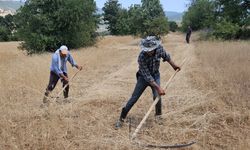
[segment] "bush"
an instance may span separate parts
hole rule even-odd
[[[250,39],[250,29],[248,28],[242,28],[244,29],[240,29],[239,34],[238,32],[237,38],[242,39],[246,39],[244,40]]]
[[[178,27],[177,23],[173,21],[169,21],[169,30],[173,32],[177,32],[175,31],[179,28]]]
[[[193,31],[195,31],[206,28],[210,28],[214,23],[216,21],[215,18],[215,14],[214,10],[216,9],[213,1],[209,0],[192,0],[190,5],[188,9],[188,11],[184,12],[184,14],[182,20],[182,31],[185,32],[187,31],[189,25],[190,26],[191,26]]]
[[[0,25],[0,41],[8,41],[9,39],[9,34],[8,30],[4,27],[1,27]]]
[[[225,20],[220,21],[222,22],[216,23],[213,34],[216,38],[228,40],[231,39],[235,39],[240,30],[240,27],[236,24],[234,24]]]

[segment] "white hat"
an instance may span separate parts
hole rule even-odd
[[[58,49],[62,52],[60,53],[67,55],[68,54],[68,50],[67,46],[63,45]]]
[[[68,47],[64,45],[63,45],[58,49],[63,50],[68,50]]]
[[[160,46],[161,42],[158,40],[157,40],[155,36],[147,36],[144,40],[143,38],[140,44],[141,50],[146,52],[150,52],[150,51],[154,50]]]

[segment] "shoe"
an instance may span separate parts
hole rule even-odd
[[[155,122],[160,125],[163,125],[163,119],[161,115],[156,115],[155,118]]]
[[[43,102],[44,104],[49,103],[48,97],[45,95],[43,99]]]
[[[124,122],[124,120],[120,119],[116,122],[115,127],[116,130],[121,128]]]
[[[40,106],[40,108],[45,108],[49,106],[49,102],[47,103],[42,103]]]
[[[58,104],[62,104],[64,102],[60,99],[56,99],[55,102]]]
[[[63,103],[71,103],[71,102],[70,98],[66,97],[68,98],[64,98]]]

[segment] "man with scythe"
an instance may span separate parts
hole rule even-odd
[[[66,62],[69,61],[69,63],[73,66],[71,67],[75,67],[79,70],[82,70],[82,66],[77,65],[69,51],[67,46],[63,45],[53,54],[52,59],[52,60],[50,68],[50,74],[49,83],[46,89],[46,91],[43,99],[43,103],[47,103],[49,102],[48,97],[49,95],[55,87],[60,78],[63,85],[63,87],[68,86],[63,90],[64,98],[68,98],[69,88],[68,82],[69,82],[67,71],[67,69]]]
[[[167,62],[171,65],[174,70],[180,70],[181,68],[174,63],[170,57],[170,53],[166,52],[162,45],[160,40],[158,40],[156,36],[147,36],[144,40],[143,38],[140,44],[141,50],[141,51],[138,58],[139,69],[136,75],[137,79],[137,82],[133,93],[131,97],[128,101],[125,107],[123,107],[119,119],[115,125],[116,129],[121,128],[125,118],[130,110],[137,101],[146,88],[149,86],[151,87],[153,95],[153,99],[155,100],[158,95],[165,95],[165,91],[161,88],[160,83],[160,74],[159,70],[161,57],[163,60],[163,62]],[[157,104],[156,103],[155,110],[156,110],[155,114],[156,118],[162,115],[162,109],[161,98]]]

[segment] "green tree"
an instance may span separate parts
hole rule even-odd
[[[11,15],[9,14],[5,16],[4,17],[0,16],[0,28],[1,26],[0,33],[1,31],[0,36],[0,41],[8,41],[14,39],[15,25],[14,21],[14,17]]]
[[[215,3],[217,7],[216,11],[217,17],[217,22],[215,26],[214,27],[215,30],[213,34],[215,37],[224,39],[243,38],[245,39],[250,38],[250,32],[249,28],[250,22],[250,1],[248,0],[215,0]]]
[[[198,30],[206,28],[209,28],[207,35],[212,35],[218,38],[222,39],[245,38],[249,38],[250,32],[249,28],[250,20],[250,0],[190,0],[190,6],[187,12],[183,15],[182,27],[184,31],[186,30],[188,25],[192,26],[193,30]]]
[[[225,20],[220,21],[222,22],[216,23],[214,32],[213,33],[213,34],[216,38],[228,40],[231,39],[235,39],[240,29],[240,27],[236,24],[231,23],[233,22],[228,22]]]
[[[8,41],[9,39],[9,34],[11,33],[8,32],[6,27],[0,26],[0,41]]]
[[[124,35],[129,34],[143,36],[141,37],[148,35],[155,35],[160,36],[164,34],[168,33],[168,22],[162,7],[159,0],[142,0],[142,5],[132,5],[128,10],[121,8],[121,6],[118,2],[117,0],[108,0],[103,8],[104,14],[104,20],[107,22],[109,31],[114,35]]]
[[[178,27],[177,23],[173,21],[169,21],[169,30],[173,32],[177,32],[175,31],[179,28]]]
[[[64,44],[72,48],[76,48],[93,44],[95,41],[95,33],[97,26],[96,22],[97,18],[94,14],[96,7],[94,0],[34,0],[26,1],[25,5],[19,9],[17,14],[16,21],[18,28],[17,32],[19,36],[24,42],[22,43],[22,47],[28,50],[29,53],[41,52],[46,51],[53,51],[61,45]]]
[[[250,1],[248,0],[215,0],[215,3],[217,7],[217,10],[218,18],[222,20],[226,19],[228,21],[234,24],[239,24],[237,25],[242,26],[246,25],[249,19],[250,7]]]
[[[146,28],[143,29],[145,29],[143,33],[142,32],[142,36],[153,35],[160,37],[161,36],[168,33],[169,28],[167,27],[169,27],[167,19],[165,16],[160,16],[162,17],[158,17],[151,20],[146,20],[144,23],[144,24]]]
[[[125,9],[120,9],[118,15],[118,19],[116,23],[116,30],[117,34],[122,35],[126,35],[130,34],[130,27],[129,20],[128,11]]]
[[[10,14],[9,14],[4,17],[5,27],[7,27],[7,29],[11,32],[15,29],[14,16]]]
[[[143,21],[141,29],[142,29],[140,34],[142,35],[140,36],[153,35],[160,36],[168,33],[168,22],[167,17],[166,17],[161,4],[159,0],[142,0],[142,17]]]
[[[183,31],[186,31],[189,25],[190,26],[191,26],[193,30],[197,30],[205,28],[209,28],[215,24],[215,7],[214,3],[210,0],[192,0],[187,12],[184,13],[182,21],[182,27]]]
[[[141,35],[139,34],[143,32],[143,23],[144,21],[143,16],[143,12],[141,6],[142,5],[137,4],[135,5],[133,5],[129,7],[128,14],[129,18],[128,19],[128,23],[130,27],[130,34],[135,35]]]
[[[111,34],[115,35],[119,34],[119,32],[117,28],[117,24],[121,10],[121,6],[118,2],[118,0],[109,0],[103,5],[105,6],[101,9],[104,11],[104,20],[108,26],[108,30],[109,30]],[[121,16],[120,19],[122,19]]]

